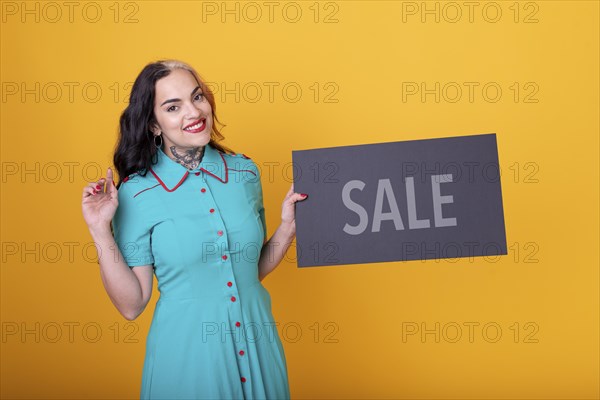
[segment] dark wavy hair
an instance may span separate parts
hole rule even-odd
[[[160,60],[146,65],[137,77],[132,87],[129,99],[129,104],[120,116],[119,137],[114,151],[113,162],[120,179],[115,187],[119,188],[124,178],[135,172],[145,176],[152,165],[156,163],[154,159],[158,150],[154,144],[154,136],[149,128],[157,122],[154,113],[155,85],[158,80],[169,75],[176,68],[187,70],[193,75],[201,89],[204,96],[211,106],[213,121],[218,122],[222,127],[226,126],[217,119],[214,95],[197,72],[190,65],[178,60]],[[209,145],[222,152],[226,153],[235,154],[231,149],[218,143],[225,138],[213,122]]]

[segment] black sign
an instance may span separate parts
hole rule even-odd
[[[296,246],[299,267],[429,259],[507,255],[496,134],[478,135],[360,145],[293,151],[294,192],[310,194],[307,199],[296,203]]]

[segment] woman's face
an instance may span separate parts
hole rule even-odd
[[[212,109],[209,103],[203,95],[202,90],[192,74],[188,71],[179,68],[172,71],[169,75],[158,80],[155,85],[155,96],[154,113],[158,126],[152,129],[155,135],[162,131],[162,136],[165,154],[172,156],[170,148],[175,145],[177,149],[186,150],[204,146],[209,143],[213,126]]]

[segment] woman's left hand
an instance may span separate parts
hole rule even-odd
[[[293,190],[294,186],[293,182],[283,202],[282,207],[281,224],[285,226],[290,228],[292,232],[295,232],[295,202],[304,200],[309,196],[306,194],[295,193]]]

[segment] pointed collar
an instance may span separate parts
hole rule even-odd
[[[185,180],[190,173],[197,175],[203,173],[214,178],[223,183],[228,183],[228,178],[227,165],[223,154],[208,143],[205,147],[203,158],[198,168],[191,171],[175,161],[165,154],[161,147],[157,150],[158,160],[150,169],[151,174],[156,178],[163,188],[169,192],[176,190]]]

